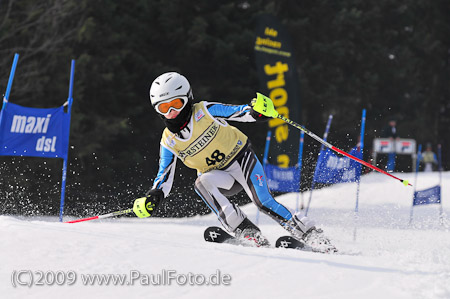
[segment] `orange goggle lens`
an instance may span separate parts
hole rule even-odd
[[[171,108],[175,109],[176,110],[183,108],[184,104],[184,100],[179,98],[173,100],[172,101],[158,104],[156,108],[162,114],[167,114]]]

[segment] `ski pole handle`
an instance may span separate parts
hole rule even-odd
[[[314,139],[322,144],[328,148],[349,158],[354,160],[361,164],[381,173],[389,176],[399,181],[406,186],[412,186],[408,180],[404,180],[397,177],[379,168],[348,153],[344,151],[337,148],[321,138],[307,129],[301,125],[285,117],[278,113],[277,117],[296,128],[304,132]]]
[[[69,221],[63,222],[66,223],[75,223],[93,220],[98,219],[100,219],[112,217],[127,214],[131,213],[134,211],[131,209],[126,209],[128,210],[124,210],[113,212],[108,214],[100,215],[92,217],[85,218]]]

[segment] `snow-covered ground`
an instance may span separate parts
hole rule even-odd
[[[333,241],[340,251],[336,256],[282,249],[254,248],[203,242],[203,231],[207,226],[219,224],[214,215],[181,219],[150,219],[116,218],[73,224],[58,223],[56,218],[28,218],[0,216],[0,282],[0,298],[244,298],[450,298],[450,171],[443,174],[443,195],[444,225],[439,224],[439,205],[414,207],[414,223],[408,226],[413,189],[385,176],[373,173],[363,177],[360,191],[359,218],[356,223],[354,215],[356,184],[342,184],[314,191],[309,214]],[[99,281],[89,285],[82,280],[94,274],[108,274],[133,276],[134,281],[126,280],[124,285],[100,285]],[[260,227],[272,243],[285,231],[265,216],[261,216]],[[417,184],[419,189],[433,186],[439,182],[437,173],[425,174],[421,173]],[[295,207],[296,194],[286,194],[276,199],[291,207]],[[210,279],[215,283],[222,278],[222,285],[189,285]],[[254,206],[248,205],[242,208],[254,220],[256,215]],[[395,174],[402,178],[409,179],[414,184],[413,174]],[[54,278],[64,285],[49,285]],[[31,276],[34,280],[32,287],[20,285],[30,283]],[[158,277],[163,285],[154,285]],[[304,193],[305,204],[310,193]],[[172,277],[163,281],[163,275]],[[354,241],[355,223],[357,228]]]

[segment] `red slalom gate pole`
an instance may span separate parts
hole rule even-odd
[[[66,223],[75,223],[99,219],[107,218],[116,216],[121,215],[132,213],[133,211],[132,209],[128,209],[126,210],[118,211],[107,214],[101,215],[85,218],[69,221],[63,222]]]
[[[337,148],[321,138],[304,127],[297,123],[285,117],[280,114],[276,117],[281,119],[287,123],[301,130],[317,141],[319,142],[328,148],[336,152],[356,161],[361,164],[381,173],[386,175],[399,181],[405,186],[412,186],[408,180],[404,180],[397,177],[379,168],[348,153]]]

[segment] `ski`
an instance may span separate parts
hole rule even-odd
[[[283,237],[279,237],[276,242],[275,245],[276,248],[287,248],[291,249],[304,250],[306,246],[304,245],[306,244],[290,236],[281,236]]]
[[[301,241],[291,236],[281,236],[283,237],[279,237],[275,243],[275,247],[277,248],[294,249],[304,251],[316,252],[320,253],[329,254],[337,253],[338,252],[336,248],[328,241],[328,243],[326,246],[318,247],[314,247],[310,245],[306,244],[304,240]]]
[[[204,232],[204,237],[205,241],[209,242],[218,243],[224,243],[228,244],[237,245],[249,246],[248,242],[245,240],[240,240],[231,235],[223,229],[219,227],[215,226],[211,226],[213,227],[208,227]]]
[[[325,248],[316,248],[308,244],[303,240],[299,240],[291,236],[283,236],[278,238],[275,244],[275,248],[279,248],[292,249],[304,251],[324,253],[337,253],[337,249],[329,243],[328,239],[327,241],[329,246]],[[239,239],[233,236],[221,228],[216,226],[206,228],[204,232],[204,237],[205,241],[215,243],[223,243],[235,245],[240,245],[248,247],[256,247],[254,244],[245,239]]]
[[[318,238],[311,238],[313,239],[307,237],[306,240],[299,240],[291,236],[282,236],[277,239],[275,246],[277,248],[294,249],[304,251],[316,252],[326,254],[333,254],[338,252],[335,246],[331,244],[328,238],[322,236]]]

